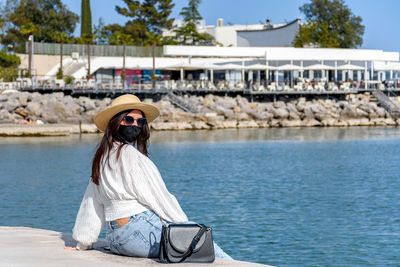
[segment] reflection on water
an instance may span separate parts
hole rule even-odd
[[[182,131],[152,131],[151,136],[151,143],[166,143],[189,142],[233,142],[237,141],[241,142],[246,141],[327,141],[350,140],[381,139],[395,139],[400,138],[400,128],[396,127],[365,127],[323,128],[309,128],[263,128],[237,129]],[[54,137],[0,137],[0,144],[25,143],[77,143],[89,143],[98,142],[102,135],[100,134],[86,134],[84,135],[77,135]]]

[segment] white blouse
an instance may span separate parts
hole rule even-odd
[[[99,186],[90,181],[88,185],[77,215],[72,237],[79,242],[80,248],[89,248],[97,239],[101,231],[105,225],[105,221],[110,221],[140,213],[146,210],[152,210],[164,219],[171,222],[186,222],[188,219],[174,196],[169,193],[161,176],[157,168],[151,160],[131,145],[124,145],[117,161],[117,151],[119,143],[115,143],[111,151],[109,160],[110,166],[106,163],[106,157],[104,157],[101,167]]]

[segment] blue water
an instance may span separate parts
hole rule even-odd
[[[284,266],[302,265],[307,266],[397,266],[400,262],[400,185],[399,181],[400,145],[400,128],[343,128],[327,129],[315,128],[311,129],[262,129],[153,133],[150,152],[152,159],[158,167],[169,189],[177,198],[190,219],[204,223],[213,227],[216,242],[235,259]],[[99,136],[35,138],[0,138],[0,225],[37,227],[70,233],[90,174],[90,162]]]

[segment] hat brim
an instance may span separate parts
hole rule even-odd
[[[105,109],[101,111],[95,116],[94,121],[95,124],[100,131],[105,132],[107,128],[109,122],[112,117],[117,114],[123,111],[128,110],[136,109],[141,110],[144,114],[146,118],[147,122],[151,122],[159,116],[160,112],[156,106],[148,103],[127,103],[125,104],[121,104],[116,106],[112,106]]]

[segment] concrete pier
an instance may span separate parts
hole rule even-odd
[[[127,257],[113,254],[103,249],[106,244],[105,240],[101,239],[96,242],[93,250],[79,251],[65,250],[64,246],[75,246],[76,242],[72,239],[71,234],[67,234],[48,230],[25,227],[14,227],[0,226],[0,266],[93,266],[97,267],[110,266],[162,266],[163,264],[157,262],[156,260],[144,258]],[[217,259],[213,264],[180,264],[180,266],[263,266],[267,266],[260,264],[220,259]]]

